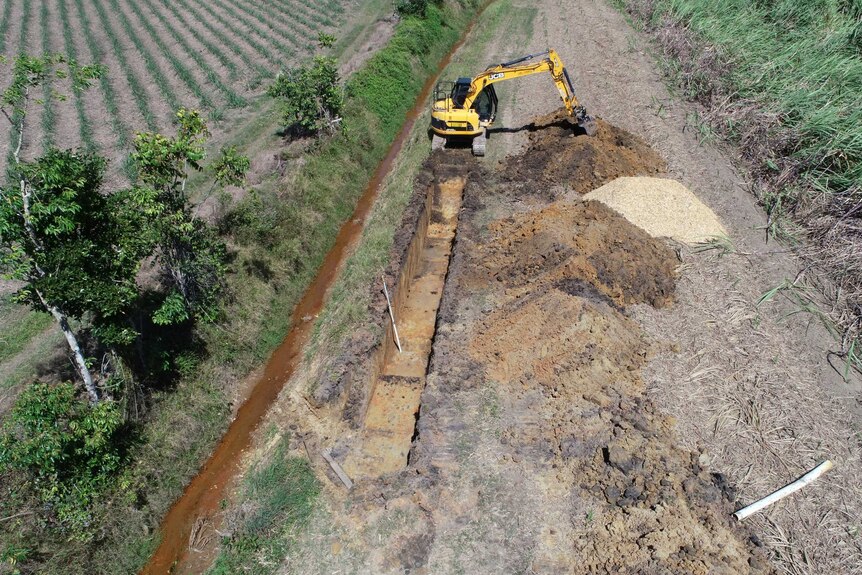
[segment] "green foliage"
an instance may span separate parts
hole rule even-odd
[[[28,311],[23,313],[19,312],[18,317],[10,318],[3,322],[3,332],[0,336],[0,362],[6,361],[24,349],[34,337],[48,328],[53,323],[50,315],[44,313]]]
[[[292,532],[307,521],[313,509],[313,505],[320,491],[320,486],[307,460],[287,455],[287,440],[283,438],[275,452],[269,458],[250,473],[244,484],[243,500],[255,511],[244,517],[234,519],[238,524],[232,535],[224,539],[221,552],[210,571],[209,575],[228,575],[240,572],[267,575],[274,573],[293,542]]]
[[[141,183],[133,191],[135,201],[146,218],[152,231],[156,260],[163,270],[168,294],[153,316],[157,324],[180,322],[192,317],[211,322],[217,315],[224,284],[226,248],[213,229],[193,214],[185,193],[185,187],[189,169],[203,170],[202,163],[206,155],[205,145],[209,132],[199,111],[180,109],[176,115],[178,130],[174,138],[155,133],[141,133],[136,136],[133,157],[137,164]],[[242,156],[229,157],[226,177],[234,177],[238,169],[243,167]],[[182,314],[176,308],[178,296],[184,301],[185,310]]]
[[[4,422],[0,439],[0,466],[26,473],[30,479],[30,487],[46,505],[49,514],[70,537],[85,540],[92,537],[90,507],[120,469],[123,463],[122,442],[118,436],[121,428],[122,416],[115,402],[105,401],[92,405],[77,397],[75,387],[71,384],[65,383],[60,385],[34,384],[23,392]]]
[[[173,207],[181,206],[184,202],[184,189],[180,189],[188,176],[188,167],[199,171],[206,154],[205,143],[210,134],[205,121],[198,110],[187,110],[183,108],[176,113],[178,127],[176,137],[170,137],[157,133],[143,132],[136,135],[133,156],[139,168],[139,177],[144,184],[158,190],[165,201]]]
[[[7,277],[27,283],[18,293],[19,299],[38,310],[47,311],[46,304],[59,308],[66,315],[77,318],[91,313],[97,321],[109,321],[126,310],[137,298],[136,275],[140,259],[146,254],[147,246],[140,236],[138,212],[131,206],[127,192],[105,195],[101,189],[105,166],[104,158],[87,153],[51,149],[42,157],[32,162],[21,164],[17,169],[19,181],[0,189],[0,269]]]
[[[315,135],[324,130],[333,130],[334,123],[340,116],[344,102],[343,93],[340,85],[336,59],[331,57],[316,56],[311,66],[302,66],[278,75],[268,90],[268,95],[279,100],[281,107],[282,120],[286,131],[298,135]]]
[[[396,11],[403,16],[417,16],[424,17],[429,4],[432,3],[440,4],[440,2],[433,2],[433,0],[397,0],[396,5]]]
[[[248,157],[240,154],[236,146],[226,146],[221,149],[219,157],[212,163],[211,168],[215,174],[215,179],[217,183],[226,186],[238,186],[243,184],[246,175],[250,167],[250,161]]]
[[[319,47],[324,48],[331,48],[335,43],[337,39],[334,35],[326,33],[322,31],[318,33],[318,43]]]
[[[14,59],[12,73],[11,84],[0,94],[0,109],[4,110],[10,116],[22,116],[27,113],[26,107],[29,102],[29,92],[37,86],[41,85],[52,75],[59,78],[71,78],[73,89],[82,89],[88,87],[96,79],[100,77],[105,73],[106,69],[103,65],[78,65],[74,60],[70,61],[64,55],[55,54],[38,57],[21,54]]]

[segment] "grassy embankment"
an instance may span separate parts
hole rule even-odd
[[[233,296],[220,323],[202,328],[198,334],[204,351],[186,354],[175,362],[179,376],[170,389],[154,393],[145,413],[136,416],[136,442],[130,453],[131,465],[118,481],[116,491],[103,499],[94,514],[96,541],[67,541],[44,530],[37,516],[25,515],[5,523],[2,544],[32,550],[28,564],[45,573],[128,573],[136,571],[154,549],[157,523],[212,448],[229,421],[229,390],[267,357],[288,331],[290,311],[313,275],[371,175],[400,128],[423,83],[458,36],[476,8],[471,2],[465,7],[453,2],[440,9],[431,7],[427,19],[403,19],[390,43],[370,60],[349,82],[343,133],[296,158],[286,158],[288,176],[275,176],[265,181],[237,205],[226,209],[220,224],[233,252],[229,282]],[[3,511],[20,509],[28,504],[17,497],[4,499]],[[303,469],[288,462],[289,472],[303,476]]]
[[[705,105],[707,113],[698,123],[705,136],[719,135],[739,144],[756,182],[758,194],[769,216],[768,233],[800,246],[800,252],[832,279],[830,285],[820,285],[835,311],[827,321],[841,341],[841,354],[849,366],[862,367],[862,311],[857,304],[862,296],[862,88],[862,4],[857,0],[768,0],[760,2],[737,0],[614,0],[633,17],[634,23],[650,32],[662,48],[664,69],[687,97]]]

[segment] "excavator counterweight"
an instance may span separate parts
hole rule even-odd
[[[549,50],[543,53],[528,55],[511,61],[488,67],[485,71],[473,78],[462,77],[453,82],[439,83],[435,91],[432,107],[431,124],[433,149],[444,147],[448,138],[472,139],[473,154],[484,157],[487,138],[486,131],[496,120],[498,100],[493,85],[498,82],[546,72],[550,73],[571,119],[588,135],[595,135],[596,125],[593,119],[577,101],[568,73],[555,50]]]

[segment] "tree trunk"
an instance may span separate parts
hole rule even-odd
[[[80,375],[82,379],[91,403],[93,404],[98,403],[100,399],[98,391],[93,381],[91,374],[76,337],[69,325],[68,320],[64,313],[56,307],[49,304],[38,290],[36,292],[42,303],[55,319],[58,323],[64,335],[75,360]]]

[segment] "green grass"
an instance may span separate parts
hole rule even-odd
[[[239,72],[236,63],[227,56],[223,46],[218,46],[208,40],[178,8],[175,2],[169,1],[161,3],[164,8],[165,8],[176,18],[178,25],[183,27],[183,31],[190,34],[198,42],[228,70],[230,80],[234,80],[237,76]],[[152,0],[145,0],[146,4],[152,13],[158,13],[165,23],[167,19],[157,8]],[[224,34],[215,36],[221,43],[225,44],[223,39]],[[169,24],[173,34],[177,33],[174,24]],[[209,29],[212,28],[205,19],[202,24]]]
[[[862,183],[862,109],[859,98],[862,86],[862,7],[826,0],[789,0],[755,3],[738,0],[671,0],[663,3],[660,9],[691,26],[692,30],[706,41],[718,47],[731,65],[731,72],[722,79],[726,91],[736,99],[754,102],[782,118],[782,123],[799,137],[791,152],[803,165],[803,182],[815,188],[841,194]]]
[[[291,548],[297,535],[309,518],[320,490],[320,486],[307,460],[288,455],[288,438],[283,436],[272,453],[252,469],[243,483],[239,503],[254,511],[242,518],[234,517],[233,534],[224,540],[219,554],[212,568],[207,572],[211,575],[230,575],[241,573],[268,575],[277,571],[283,558]]]
[[[135,31],[134,24],[122,9],[118,0],[108,0],[114,14],[118,16],[125,35],[130,39],[143,58],[147,70],[172,110],[177,110],[184,106],[190,106],[190,102],[183,102],[157,63],[154,56],[147,47],[140,34]],[[151,40],[166,59],[177,75],[197,98],[202,106],[207,109],[214,108],[213,103],[190,72],[182,63],[176,54],[166,46],[160,35],[146,18],[139,18]],[[137,12],[137,5],[132,1],[129,5]],[[98,0],[96,4],[102,6],[102,0]],[[113,30],[110,33],[113,39]]]
[[[255,7],[253,3],[245,2],[237,2],[232,6],[258,23],[255,29],[267,28],[271,38],[287,41],[297,49],[302,50],[313,49],[315,37],[297,28],[292,16],[286,19],[277,11]],[[274,25],[276,20],[280,20],[280,25]],[[285,29],[291,31],[286,33]]]
[[[200,4],[186,0],[178,0],[178,3],[183,9],[192,14],[200,21],[206,23],[213,21],[221,25],[220,30],[236,30],[236,26],[232,24],[217,12],[206,2]],[[249,34],[242,34],[242,40],[252,48],[257,54],[276,66],[280,65],[281,59],[278,55],[264,45],[257,41]],[[247,50],[231,41],[228,45],[233,49],[235,53],[245,54]],[[206,14],[201,13],[198,8],[202,9]],[[211,31],[213,27],[207,26]]]
[[[42,128],[42,148],[47,149],[52,143],[56,129],[56,122],[57,120],[53,94],[53,82],[51,78],[47,78],[43,85],[43,93],[42,116],[41,122]],[[42,53],[47,54],[51,53],[50,42],[50,36],[48,4],[43,2],[40,8],[40,34]]]
[[[0,18],[0,55],[5,55],[6,45],[11,14],[12,2],[8,1],[4,3],[2,15]]]
[[[153,26],[151,15],[144,14],[137,2],[133,1],[128,4],[131,9],[160,49],[163,55],[171,64],[178,76],[196,96],[204,107],[208,109],[214,109],[214,104],[208,95],[207,91],[202,88],[189,69],[182,63],[177,55],[178,51],[173,47],[168,47],[161,38],[162,34]],[[163,25],[171,36],[182,49],[179,53],[184,53],[190,57],[197,66],[198,70],[203,72],[210,83],[226,98],[228,106],[232,108],[244,107],[247,103],[244,98],[223,83],[218,75],[204,59],[196,49],[189,45],[183,32],[179,31],[163,18],[163,13],[154,11],[150,3],[151,13],[161,19]],[[114,0],[114,7],[118,3]]]
[[[79,125],[79,134],[84,147],[87,151],[94,152],[97,148],[95,141],[91,123],[86,113],[84,101],[84,94],[79,90],[75,90],[72,96],[74,102]],[[73,40],[70,16],[67,4],[65,0],[61,0],[57,3],[59,11],[59,16],[63,28],[62,32],[63,36],[65,53],[74,61],[79,62],[79,57]],[[111,122],[116,121],[112,115]]]
[[[721,135],[741,145],[741,153],[748,162],[758,186],[759,197],[769,216],[767,234],[801,248],[808,261],[830,278],[832,286],[825,289],[841,339],[841,356],[861,371],[862,364],[857,353],[862,335],[862,313],[857,305],[862,293],[862,235],[858,232],[862,214],[862,82],[862,4],[855,0],[772,0],[752,3],[741,0],[659,0],[653,4],[624,0],[617,0],[617,5],[628,10],[636,25],[654,33],[664,53],[666,71],[687,97],[703,103],[710,113],[708,123],[697,114],[689,121],[706,141]]]
[[[328,2],[313,3],[306,3],[299,0],[275,0],[274,3],[279,5],[281,11],[295,15],[298,21],[304,24],[311,29],[319,28],[325,28],[334,25],[336,19],[343,11],[342,3],[337,0],[332,0]]]
[[[15,318],[4,319],[2,323],[3,331],[0,337],[0,363],[4,362],[18,354],[25,348],[32,338],[46,330],[51,325],[53,320],[49,314],[31,311],[25,308],[20,308]]]
[[[130,128],[123,120],[117,105],[117,96],[110,82],[108,74],[102,74],[99,79],[99,87],[104,94],[113,132],[122,146],[126,148],[130,140]],[[102,60],[102,52],[92,32],[92,24],[84,11],[82,0],[75,0],[77,14],[83,29],[83,35],[89,52],[87,62],[95,62]],[[72,31],[68,21],[64,18],[64,36],[67,29],[70,40]],[[60,4],[65,12],[67,10],[67,2],[72,0],[61,0]]]
[[[280,57],[287,58],[294,56],[297,53],[294,47],[286,45],[274,35],[263,28],[261,21],[257,21],[248,17],[239,10],[236,5],[218,0],[213,0],[214,4],[223,10],[229,15],[244,25],[253,33],[276,48]]]

